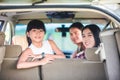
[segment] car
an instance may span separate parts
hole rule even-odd
[[[112,1],[113,0],[107,1],[109,0],[76,0],[72,1],[66,0],[43,0],[39,1],[35,0],[23,0],[19,1],[7,0],[3,0],[1,1],[0,2],[0,31],[4,33],[5,35],[5,39],[1,46],[6,48],[5,56],[1,58],[1,64],[0,62],[1,67],[0,74],[0,80],[52,80],[50,79],[57,80],[66,80],[68,79],[73,80],[73,78],[76,80],[88,80],[87,77],[90,80],[120,80],[120,76],[119,78],[120,72],[120,45],[119,47],[120,41],[120,9],[120,1],[116,0]],[[45,39],[49,39],[53,40],[66,56],[67,59],[63,60],[56,60],[56,61],[53,65],[44,66],[41,68],[40,66],[40,72],[38,72],[38,67],[28,69],[19,71],[13,70],[9,67],[11,66],[15,68],[15,62],[11,64],[10,64],[9,60],[14,60],[13,58],[17,59],[21,52],[27,48],[26,35],[26,30],[27,24],[30,20],[34,20],[32,19],[37,19],[42,20],[45,24],[45,25],[47,32],[45,36]],[[97,61],[89,62],[92,64],[88,65],[90,63],[88,62],[81,62],[81,60],[71,59],[70,58],[70,57],[77,47],[70,39],[69,29],[70,25],[74,22],[80,22],[84,25],[91,24],[95,24],[99,26],[101,30],[100,37],[101,41],[101,45],[98,52],[100,52],[101,61]],[[76,65],[83,68],[79,69],[81,70],[85,68],[88,72],[83,71],[83,74],[78,72],[71,74],[70,72],[65,70],[71,70],[71,69],[75,70],[69,65]],[[64,69],[62,73],[62,69],[59,77],[58,75],[56,75],[59,71],[58,72],[54,72],[54,76],[52,75],[52,71],[49,71],[54,69],[54,71],[61,65],[59,64],[64,64],[65,66],[60,68],[61,69],[65,68]],[[33,70],[37,71],[34,71],[35,75],[31,74],[27,75],[30,71],[30,74]],[[60,76],[64,74],[66,73],[67,72],[66,77],[62,78]],[[89,69],[93,70],[94,74],[89,74],[92,73]],[[76,79],[75,77],[75,73],[78,73]],[[79,71],[78,67],[75,67],[75,69]],[[20,44],[19,49],[15,49],[19,46]],[[1,51],[0,54],[1,54],[5,53]],[[13,76],[17,74],[18,74],[17,77]],[[51,70],[51,66],[55,68],[52,69]],[[94,72],[96,69],[98,73]],[[11,54],[15,52],[15,55]],[[88,68],[92,66],[94,68]],[[84,64],[84,63],[89,63],[85,65]],[[98,68],[101,66],[103,68]],[[46,73],[47,71],[48,69],[48,74]],[[83,76],[78,76],[80,75],[85,75]],[[6,54],[9,54],[8,57]],[[57,67],[55,67],[54,67],[56,64]],[[84,68],[81,66],[84,65]],[[42,74],[42,69],[43,69],[43,73]],[[10,51],[12,52],[10,55]],[[14,73],[12,76],[12,72]],[[14,51],[16,50],[17,52]],[[101,63],[100,65],[98,64]],[[93,66],[96,65],[95,67]],[[39,74],[40,76],[37,75]],[[95,77],[92,76],[97,76]]]

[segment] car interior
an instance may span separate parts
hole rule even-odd
[[[74,4],[76,5],[55,4],[51,4],[50,0],[48,1],[49,5],[45,4],[39,4],[43,2],[35,2],[31,4],[33,5],[25,5],[19,6],[5,5],[7,6],[1,5],[0,8],[0,80],[120,80],[120,27],[120,15],[115,15],[115,14],[113,10],[109,11],[108,9],[104,9],[100,4],[98,8],[96,5],[98,3],[84,5]],[[34,67],[26,69],[18,69],[16,68],[16,64],[23,50],[24,51],[28,46],[28,45],[26,37],[26,27],[29,21],[35,19],[37,19],[42,20],[45,24],[45,25],[47,32],[44,39],[48,39],[53,40],[66,56],[66,59],[56,59],[53,63],[44,65],[42,66]],[[70,58],[71,54],[75,51],[77,47],[70,39],[69,29],[70,25],[75,22],[81,22],[84,26],[88,24],[95,24],[99,26],[101,30],[100,35],[101,45],[98,47],[93,48],[89,48],[85,50],[87,60],[74,59]],[[116,10],[120,10],[120,3],[116,5],[119,6]]]

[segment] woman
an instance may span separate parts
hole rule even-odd
[[[82,28],[84,27],[80,22],[76,22],[72,24],[69,29],[70,35],[70,37],[73,43],[77,45],[78,48],[77,49],[75,52],[76,53],[72,53],[74,54],[70,57],[75,58],[77,57],[75,55],[83,50],[84,48],[82,41]]]
[[[89,24],[91,25],[87,25],[82,29],[83,43],[86,49],[87,48],[98,47],[100,43],[99,32],[100,34],[100,28],[98,26],[94,24]]]
[[[84,48],[84,50],[83,50],[78,53],[74,53],[75,58],[74,56],[74,58],[86,59],[85,56],[85,52],[84,52],[86,48],[98,47],[100,42],[99,33],[100,33],[100,29],[97,25],[93,24],[89,24],[91,25],[86,25],[82,30],[82,36]]]
[[[27,38],[29,46],[26,50],[24,50],[18,61],[17,65],[17,69],[26,68],[34,67],[36,66],[43,65],[49,63],[55,59],[56,58],[65,58],[64,54],[61,51],[52,40],[43,40],[44,36],[45,36],[46,30],[43,22],[38,20],[33,20],[29,22],[27,28],[26,32],[27,36]],[[54,54],[55,51],[55,56]]]

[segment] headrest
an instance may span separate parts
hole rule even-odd
[[[120,29],[109,29],[111,30],[107,30],[100,32],[100,36],[103,36],[114,35],[114,32],[119,31]]]
[[[93,47],[95,48],[87,48],[85,51],[85,55],[87,60],[90,61],[100,61],[100,55],[99,54],[95,54],[95,51],[99,48]]]
[[[22,49],[20,45],[5,45],[6,47],[5,58],[18,58],[22,51]]]
[[[20,45],[22,47],[22,51],[26,49],[28,46],[28,44],[26,36],[13,36],[12,41],[13,44],[16,45]]]
[[[5,37],[5,36],[4,32],[0,32],[0,45],[4,45]]]
[[[120,31],[116,31],[118,32],[115,32],[115,35],[117,43],[119,53],[120,55]]]
[[[0,46],[0,63],[2,63],[2,61],[5,55],[5,46]]]

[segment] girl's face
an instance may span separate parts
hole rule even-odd
[[[43,30],[44,29],[31,29],[28,33],[27,31],[27,36],[31,38],[30,39],[33,41],[31,42],[41,42],[43,39],[45,34]]]
[[[73,42],[74,43],[78,45],[79,44],[81,44],[82,40],[82,33],[80,29],[76,28],[71,28],[69,32],[70,32],[70,37]]]
[[[83,30],[83,35],[82,33],[83,39],[83,43],[86,49],[87,48],[91,48],[95,46],[95,41],[93,33],[91,32],[89,28],[87,28]]]

